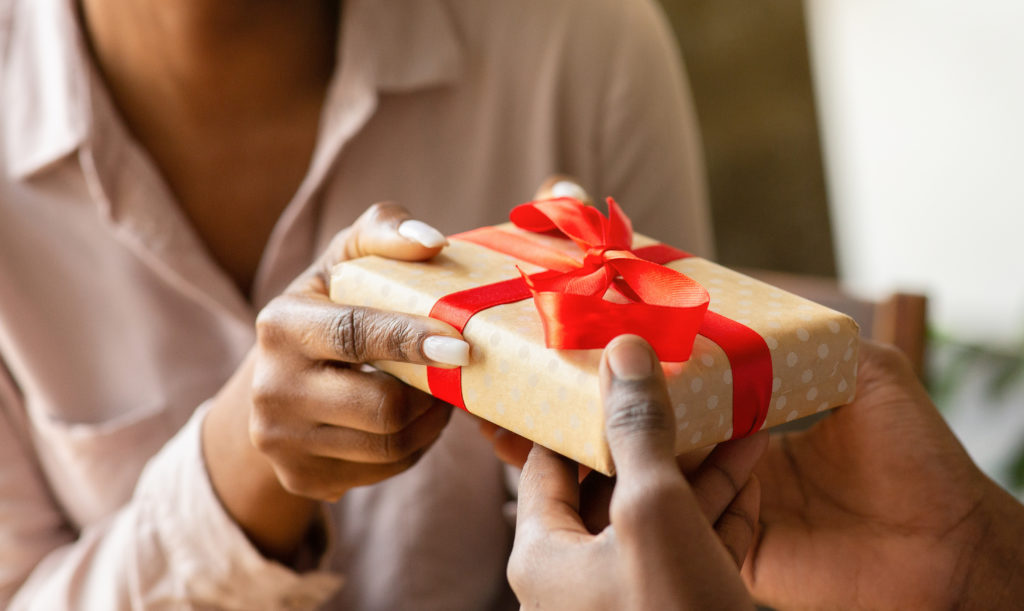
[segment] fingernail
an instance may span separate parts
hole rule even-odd
[[[612,344],[608,350],[607,359],[609,367],[614,376],[621,380],[631,381],[649,378],[653,372],[653,360],[649,350],[635,339],[630,340],[619,340]]]
[[[582,187],[574,182],[562,180],[555,183],[551,188],[551,195],[556,198],[561,197],[568,197],[583,201],[588,200],[588,195]]]
[[[470,348],[468,343],[460,339],[444,336],[430,336],[423,341],[423,352],[430,359],[436,362],[456,366],[465,366],[469,364],[469,352]]]
[[[399,225],[398,232],[401,236],[407,239],[418,243],[427,248],[434,248],[447,245],[448,241],[440,231],[421,221],[413,219],[409,219],[404,221]]]

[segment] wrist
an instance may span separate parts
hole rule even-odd
[[[202,450],[212,487],[225,510],[262,554],[289,565],[309,536],[319,506],[316,501],[291,494],[281,484],[269,460],[252,445],[248,431],[252,362],[251,354],[213,401],[202,427]]]

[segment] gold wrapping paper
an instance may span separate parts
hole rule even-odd
[[[482,310],[471,319],[462,333],[471,346],[471,363],[462,370],[463,397],[470,412],[608,475],[615,472],[604,434],[604,418],[597,376],[601,350],[555,350],[545,347],[542,325],[532,299]],[[853,401],[854,396],[858,331],[856,323],[847,316],[700,258],[694,257],[667,264],[706,286],[711,296],[709,309],[750,327],[764,338],[771,354],[773,373],[772,396],[764,427],[767,428]],[[441,296],[518,276],[516,264],[528,274],[541,269],[471,243],[453,240],[450,246],[428,263],[409,263],[369,257],[337,265],[332,275],[331,296],[335,301],[426,316]],[[689,362],[663,364],[676,417],[676,452],[681,453],[729,439],[732,434],[732,374],[725,353],[708,339],[698,336]],[[428,393],[426,366],[376,361],[373,365]],[[530,237],[570,252],[580,252],[568,241],[529,233]],[[656,242],[641,235],[635,235],[634,248]],[[521,231],[504,224],[501,230]]]

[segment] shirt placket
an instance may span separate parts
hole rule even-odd
[[[341,43],[336,60],[338,64],[325,96],[316,146],[307,173],[294,196],[273,228],[263,253],[253,282],[252,303],[258,307],[264,305],[285,287],[291,280],[315,259],[315,213],[325,182],[345,146],[369,120],[377,108],[378,99],[373,69],[376,59],[373,55],[372,32],[363,16],[366,6],[359,2],[347,3],[340,27]]]
[[[128,135],[97,79],[93,78],[91,97],[93,121],[90,138],[79,152],[79,160],[91,198],[111,224],[113,234],[164,282],[224,320],[251,328],[254,317],[253,310],[225,273],[213,260],[175,201],[173,195],[153,163],[144,152]]]
[[[377,105],[376,93],[369,79],[363,73],[347,78],[343,67],[341,78],[332,84],[325,99],[318,142],[308,171],[296,193],[273,228],[261,258],[253,284],[252,303],[258,306],[265,304],[278,293],[315,258],[314,245],[316,209],[323,187],[337,159],[345,146],[371,117]]]
[[[316,145],[308,171],[297,191],[274,226],[258,265],[250,300],[238,290],[227,274],[212,257],[183,212],[151,159],[129,136],[97,78],[92,79],[93,136],[78,154],[92,198],[113,223],[115,234],[150,268],[175,289],[225,319],[251,330],[257,312],[313,260],[314,209],[320,190],[343,147],[373,115],[377,100],[371,74],[357,64],[358,52],[345,53],[353,67],[343,66],[329,86]],[[240,219],[239,230],[244,230],[244,219]]]

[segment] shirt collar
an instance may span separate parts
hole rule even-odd
[[[84,41],[76,22],[75,11],[70,0],[31,0],[14,3],[14,14],[10,24],[8,48],[3,69],[4,91],[2,114],[5,154],[11,173],[17,178],[22,178],[44,169],[75,150],[85,138],[89,128],[88,64],[83,61],[88,57]]]
[[[93,68],[72,0],[28,0],[15,3],[3,76],[6,94],[0,112],[3,123],[3,143],[9,169],[14,178],[25,178],[47,169],[88,142],[96,122],[90,96],[91,79],[100,78]],[[452,83],[460,77],[465,59],[455,23],[442,0],[346,0],[343,7],[335,82],[345,70],[360,71],[360,84],[382,92],[407,92]]]
[[[433,87],[456,82],[463,70],[463,51],[453,17],[441,0],[348,0],[343,10],[352,10],[353,24],[357,21],[364,34],[373,32],[371,36],[359,37],[349,36],[354,46],[366,46],[367,55],[373,58],[374,72],[373,79],[378,90],[384,92],[402,92]],[[348,28],[350,35],[354,28]]]

